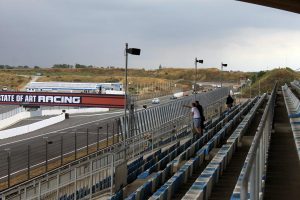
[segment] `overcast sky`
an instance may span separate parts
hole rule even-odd
[[[255,71],[270,69],[282,66],[288,66],[294,69],[300,68],[300,15],[275,9],[240,2],[232,0],[0,0],[0,64],[50,67],[54,64],[64,63],[69,64],[78,63],[88,65],[124,67],[124,53],[125,43],[129,42],[129,47],[141,48],[141,56],[129,56],[129,67],[138,67],[148,69],[158,68],[160,64],[164,67],[193,67],[195,56],[204,60],[204,64],[198,67],[219,67],[221,62],[228,63],[228,70]]]

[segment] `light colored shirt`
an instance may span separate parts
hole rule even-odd
[[[193,114],[193,118],[200,118],[200,114],[199,110],[195,107],[192,107],[191,111]]]

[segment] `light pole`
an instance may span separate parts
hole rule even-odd
[[[198,60],[196,56],[195,61],[195,73],[194,88],[194,97],[196,101],[196,87],[197,73],[197,63],[199,63],[203,64],[203,60]]]
[[[223,67],[227,67],[227,64],[221,63],[221,87],[222,89],[223,76]]]
[[[128,105],[128,71],[128,54],[136,55],[140,55],[140,51],[142,50],[135,48],[128,48],[128,43],[126,43],[125,46],[125,104],[124,121],[124,139],[125,157],[126,160],[126,136],[128,133],[127,115]]]

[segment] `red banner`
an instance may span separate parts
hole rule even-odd
[[[17,105],[40,106],[61,106],[84,107],[92,107],[113,108],[124,108],[125,104],[125,95],[96,94],[76,93],[67,93],[33,92],[20,92],[0,91],[0,104]]]

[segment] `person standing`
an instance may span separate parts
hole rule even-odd
[[[183,105],[185,106],[183,107],[187,107],[191,108],[191,114],[193,117],[193,124],[195,129],[198,134],[201,134],[202,133],[201,126],[201,117],[200,112],[197,107],[196,104],[197,103],[192,103],[192,106]]]
[[[206,120],[204,114],[202,105],[198,102],[200,101],[195,101],[196,105],[196,106],[198,109],[200,113],[200,115],[201,123],[200,121],[201,127],[201,134],[203,134],[204,127],[205,129],[204,123]]]
[[[230,94],[229,94],[226,100],[226,104],[229,111],[231,108],[232,108],[234,100],[233,99]]]

